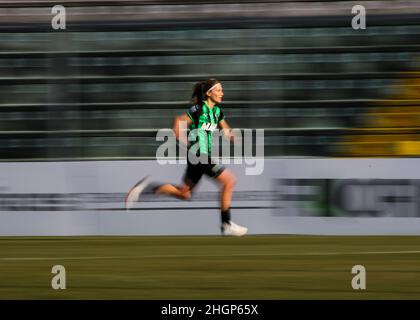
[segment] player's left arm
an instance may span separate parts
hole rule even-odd
[[[225,119],[222,119],[218,124],[220,128],[223,132],[224,136],[232,141],[236,141],[234,140],[239,138],[233,134],[232,130],[229,125]]]

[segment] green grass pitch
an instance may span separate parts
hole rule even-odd
[[[0,237],[0,299],[420,299],[420,237],[410,236],[280,236],[249,236],[241,238],[211,237]],[[51,286],[52,275],[51,270],[54,265],[64,265],[66,272],[66,290],[53,290]],[[366,269],[366,290],[353,290],[351,282],[354,275],[350,271],[354,265],[363,265]]]

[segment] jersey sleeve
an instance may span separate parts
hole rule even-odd
[[[225,116],[222,110],[220,108],[220,113],[218,119],[218,123],[219,123],[225,119]]]
[[[193,105],[195,106],[190,107],[186,113],[188,113],[187,114],[193,122],[196,122],[199,116],[199,107],[197,105]]]

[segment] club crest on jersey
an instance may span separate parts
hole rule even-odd
[[[203,123],[201,127],[202,130],[209,131],[213,132],[217,127],[217,124],[205,123]]]

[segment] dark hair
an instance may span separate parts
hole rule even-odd
[[[193,87],[193,92],[191,97],[194,104],[195,105],[201,104],[203,100],[204,102],[207,98],[206,92],[213,86],[218,83],[220,83],[217,79],[211,78],[206,81],[201,81],[196,83]]]

